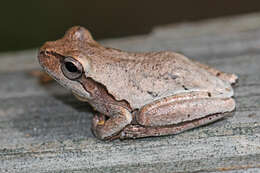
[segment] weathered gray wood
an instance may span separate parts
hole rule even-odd
[[[58,171],[99,172],[183,172],[188,171],[260,172],[260,14],[254,14],[245,16],[234,17],[196,23],[187,23],[157,28],[149,35],[102,41],[106,45],[131,51],[170,50],[181,52],[187,56],[209,64],[224,71],[238,74],[240,78],[239,86],[235,90],[235,98],[237,102],[237,109],[233,114],[221,121],[173,136],[121,141],[103,142],[94,138],[90,130],[90,123],[93,111],[86,103],[79,102],[67,91],[56,83],[44,87],[38,83],[37,79],[30,75],[30,71],[40,68],[36,59],[37,50],[0,54],[0,172],[35,172]]]

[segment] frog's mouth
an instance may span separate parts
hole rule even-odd
[[[79,100],[83,102],[89,102],[89,100],[85,97],[78,95],[76,92],[72,91],[72,94]]]

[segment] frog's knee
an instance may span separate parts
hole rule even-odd
[[[231,98],[227,98],[226,100],[225,98],[225,103],[224,103],[226,110],[223,112],[230,112],[234,110],[235,110],[236,105],[235,100]]]

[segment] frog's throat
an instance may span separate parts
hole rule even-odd
[[[89,100],[84,97],[83,97],[72,91],[73,95],[79,100],[83,102],[88,102]]]

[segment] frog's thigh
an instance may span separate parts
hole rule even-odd
[[[101,114],[99,115],[95,115],[92,121],[92,130],[96,137],[100,139],[104,139],[112,137],[112,136],[117,134],[126,126],[131,123],[132,119],[132,116],[130,112],[126,109],[115,105],[114,108],[117,107],[118,111],[119,112],[117,112],[107,120],[105,120],[105,116]]]
[[[148,127],[137,125],[130,125],[123,129],[123,130],[120,134],[120,139],[139,138],[147,137],[152,136],[156,136],[171,135],[180,133],[186,130],[187,130],[206,124],[213,122],[224,117],[228,113],[223,113],[225,114],[215,114],[198,119],[194,120],[190,122],[183,123],[176,125],[165,126],[159,127]]]
[[[191,93],[183,94],[181,98],[178,96],[171,96],[160,100],[150,104],[142,108],[137,115],[136,119],[138,123],[144,126],[163,126],[182,123],[183,122],[201,118],[206,116],[215,114],[229,112],[235,109],[235,101],[231,98],[212,98],[203,94],[203,93],[198,92],[197,95],[190,96]],[[185,95],[189,95],[186,98]]]

